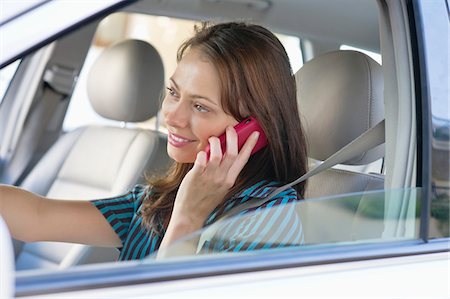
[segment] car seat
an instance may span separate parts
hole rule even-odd
[[[355,51],[335,51],[318,56],[307,62],[295,75],[297,84],[297,97],[301,119],[304,128],[308,146],[308,156],[313,161],[323,161],[384,119],[383,85],[383,77],[381,67],[378,63],[363,53]],[[384,189],[384,176],[379,173],[365,173],[335,168],[330,168],[309,178],[306,186],[305,199],[314,198]],[[300,210],[305,232],[305,242],[310,243],[321,243],[331,241],[347,240],[349,231],[354,224],[352,217],[345,218],[349,223],[340,223],[341,231],[337,233],[330,225],[337,225],[331,221],[326,222],[326,211],[330,211],[331,200],[326,200],[302,205]],[[384,157],[384,143],[344,163],[345,166],[366,165]],[[336,235],[341,232],[342,236]]]
[[[21,187],[50,198],[67,199],[85,199],[104,198],[124,193],[135,184],[143,181],[143,173],[163,170],[168,164],[169,160],[166,149],[166,135],[159,132],[135,128],[91,125],[83,127],[62,135],[25,179]],[[106,118],[127,123],[139,122],[147,120],[157,115],[160,97],[164,86],[164,70],[161,58],[153,46],[141,40],[126,40],[105,49],[94,63],[89,73],[87,81],[87,90],[89,99],[96,112]],[[99,249],[83,245],[51,242],[37,242],[23,245],[16,258],[16,270],[39,268],[62,268],[82,263],[114,260],[117,255],[117,249]]]
[[[308,144],[308,156],[314,160],[323,161],[384,119],[383,86],[383,79],[380,65],[365,54],[355,51],[336,51],[319,56],[306,63],[296,74],[298,105]],[[306,192],[307,198],[346,193],[379,189],[384,189],[384,182],[383,177],[379,175],[359,173],[345,170],[329,169],[309,179]],[[365,165],[384,157],[384,144],[344,163],[346,165]]]

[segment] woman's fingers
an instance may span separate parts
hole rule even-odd
[[[235,181],[243,168],[248,161],[251,155],[251,153],[254,147],[255,147],[259,137],[260,132],[254,131],[249,137],[244,144],[236,158],[234,162],[231,166],[228,172],[228,179],[231,180]]]
[[[247,162],[259,138],[259,132],[253,132],[246,141],[240,151],[238,148],[238,135],[233,127],[227,127],[226,132],[226,150],[224,154],[222,151],[219,138],[215,137],[210,137],[209,141],[210,147],[210,154],[209,161],[207,161],[206,153],[202,152],[199,153],[194,164],[195,172],[199,174],[203,174],[213,180],[216,184],[220,184],[227,188],[231,188],[234,184],[239,174]]]
[[[216,171],[221,164],[222,158],[222,151],[219,138],[213,136],[208,139],[210,148],[209,155],[209,161],[206,152],[202,151],[198,153],[194,165],[193,169],[195,168],[194,172],[201,174],[205,174],[205,176],[209,176]],[[204,157],[202,154],[199,153],[204,153]]]
[[[235,129],[232,127],[227,127],[226,132],[226,150],[223,157],[221,166],[225,169],[228,170],[234,162],[239,153],[238,144],[238,136]]]
[[[213,136],[208,139],[210,146],[210,155],[208,163],[208,166],[219,166],[222,160],[222,156],[223,156],[219,138],[214,136]]]
[[[227,127],[226,134],[226,155],[231,157],[234,158],[238,155],[238,135],[234,127]]]
[[[193,166],[192,171],[197,174],[201,174],[204,172],[207,165],[207,155],[205,151],[201,151],[197,153],[196,159]]]

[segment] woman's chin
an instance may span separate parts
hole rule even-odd
[[[194,163],[196,158],[195,155],[190,154],[189,156],[186,152],[182,152],[178,149],[175,149],[168,145],[168,154],[170,158],[179,163]]]

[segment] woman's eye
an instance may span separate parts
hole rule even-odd
[[[201,106],[203,105],[195,104],[194,107],[197,111],[202,112],[208,112],[209,110],[205,107]]]
[[[176,92],[171,88],[170,87],[166,87],[166,88],[168,91],[169,95],[174,96],[176,96]]]

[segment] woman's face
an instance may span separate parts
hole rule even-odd
[[[208,143],[208,138],[212,136],[219,136],[224,132],[227,126],[235,126],[238,122],[234,117],[227,114],[222,110],[220,96],[221,94],[219,76],[217,71],[213,65],[196,49],[190,49],[183,57],[179,63],[170,81],[162,106],[162,110],[167,128],[169,132],[167,149],[170,157],[176,161],[182,163],[193,163],[198,152],[204,150]]]

